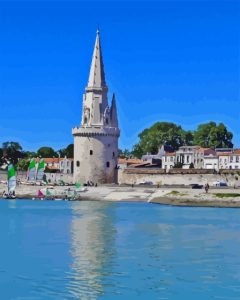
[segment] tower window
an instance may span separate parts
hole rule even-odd
[[[112,156],[115,157],[115,152],[113,152]]]
[[[93,155],[93,150],[90,150],[90,155]]]
[[[80,167],[80,161],[77,161],[76,164],[77,167]]]
[[[110,167],[110,162],[106,162],[106,167]]]
[[[108,124],[108,118],[106,118],[106,124]]]

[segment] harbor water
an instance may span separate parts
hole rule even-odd
[[[217,299],[240,299],[240,209],[176,207],[145,203],[86,201],[79,202],[55,201],[3,200],[0,203],[0,222],[1,234],[0,257],[0,291],[1,299],[25,299],[147,299],[196,300]]]

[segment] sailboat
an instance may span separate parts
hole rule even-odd
[[[8,167],[8,193],[3,192],[3,198],[10,199],[14,199],[16,198],[15,194],[16,184],[16,178],[15,169],[13,165],[14,164],[9,164]]]
[[[37,180],[41,180],[41,181],[43,180],[45,165],[44,159],[40,159],[39,164],[38,162],[37,173],[36,178]]]
[[[35,181],[36,179],[36,163],[34,158],[33,157],[30,161],[28,168],[27,179],[29,181]]]

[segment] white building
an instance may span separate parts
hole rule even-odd
[[[108,88],[105,81],[105,75],[101,48],[99,31],[98,30],[92,59],[88,83],[83,96],[83,101],[82,118],[80,127],[75,127],[72,131],[74,138],[74,182],[79,181],[83,184],[90,180],[94,183],[116,183],[118,170],[117,168],[118,148],[118,140],[120,133],[118,126],[118,121],[115,97],[113,94],[111,106],[109,108],[107,95],[108,91]]]
[[[68,158],[64,157],[66,158],[43,158],[45,163],[45,169],[47,166],[48,170],[55,172],[59,172],[63,174],[73,174],[73,158]]]
[[[64,158],[60,158],[60,172],[64,174],[73,174],[73,158],[69,158],[65,157]]]
[[[240,151],[239,149],[233,150],[226,152],[217,152],[219,160],[219,169],[240,169]]]
[[[219,167],[218,158],[218,156],[213,154],[208,154],[210,155],[205,155],[203,161],[204,162],[203,167],[205,169],[213,169],[217,171]]]
[[[196,151],[200,149],[202,147],[196,146],[181,146],[176,152],[176,162],[182,163],[183,164],[183,168],[189,168],[192,163],[194,164],[195,162]]]
[[[238,149],[239,150],[234,150],[233,153],[230,154],[229,159],[229,169],[240,169],[240,150]]]
[[[175,158],[176,154],[175,152],[166,152],[164,156],[162,156],[162,168],[168,170],[174,167],[175,162]]]

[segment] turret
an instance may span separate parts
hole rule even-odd
[[[110,111],[111,126],[114,127],[118,127],[118,123],[117,110],[116,103],[115,94],[113,93],[112,101]]]

